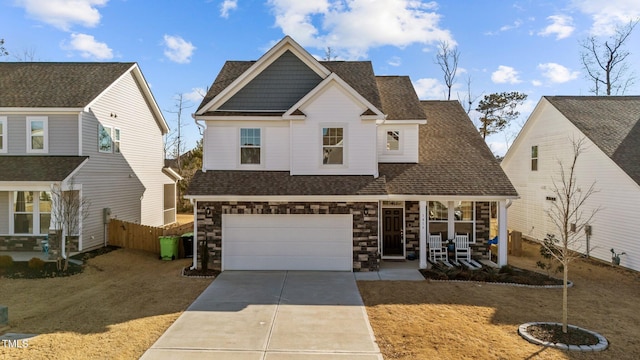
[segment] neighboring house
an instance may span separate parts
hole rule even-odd
[[[37,250],[50,231],[52,185],[58,185],[67,191],[78,191],[89,205],[86,218],[80,225],[78,234],[69,234],[75,238],[71,251],[84,251],[106,244],[105,212],[113,218],[147,225],[161,226],[175,221],[175,188],[179,176],[170,170],[164,169],[163,136],[169,129],[137,64],[133,63],[66,63],[0,62],[0,187],[0,250]]]
[[[502,166],[521,196],[509,209],[509,228],[520,231],[527,237],[536,240],[542,240],[549,233],[559,235],[546,212],[554,201],[552,177],[559,181],[559,160],[568,168],[573,156],[572,139],[585,139],[585,151],[579,156],[576,168],[576,178],[579,189],[586,189],[595,181],[596,192],[588,199],[583,209],[586,217],[596,208],[601,208],[591,222],[591,233],[589,240],[590,256],[607,261],[611,260],[611,249],[628,254],[621,257],[621,265],[636,270],[640,270],[640,194],[640,96],[548,96],[542,98],[532,113],[502,162]],[[584,253],[587,249],[586,236],[579,250]]]
[[[404,76],[375,76],[370,61],[319,61],[287,36],[256,61],[227,61],[194,115],[197,123],[204,128],[203,169],[195,174],[186,196],[193,201],[198,241],[207,239],[214,264],[224,270],[243,269],[375,271],[382,260],[417,256],[416,267],[426,268],[426,239],[429,232],[442,233],[444,239],[452,238],[455,232],[469,233],[476,259],[486,258],[490,223],[490,203],[497,202],[501,219],[500,236],[506,238],[506,201],[517,197],[517,193],[457,101],[419,101],[409,78]],[[500,242],[499,263],[506,264],[506,242]]]

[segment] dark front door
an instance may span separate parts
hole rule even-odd
[[[402,209],[392,208],[394,209],[383,209],[383,243],[382,256],[404,256],[403,247],[402,234],[403,230],[402,219]]]

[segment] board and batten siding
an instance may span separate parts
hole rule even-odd
[[[292,121],[291,130],[292,158],[291,175],[377,175],[376,142],[376,126],[375,121],[369,120],[363,121],[360,115],[367,109],[344,90],[335,84],[330,84],[300,109],[307,115],[305,120]],[[344,127],[344,151],[343,166],[335,165],[328,166],[322,164],[322,127]]]
[[[204,149],[206,154],[204,166],[204,170],[255,170],[288,171],[290,166],[289,158],[290,154],[289,121],[257,121],[235,120],[226,120],[224,121],[207,121],[207,127],[204,133]],[[263,163],[258,166],[254,165],[248,166],[240,164],[240,128],[261,128],[261,150]]]
[[[35,153],[32,155],[60,155],[73,156],[78,155],[78,113],[73,114],[57,114],[53,115],[31,114],[26,115],[22,114],[7,114],[7,124],[8,132],[7,136],[8,148],[7,155],[31,155],[27,151],[27,118],[32,117],[46,117],[48,130],[48,153]]]
[[[383,163],[418,163],[418,147],[419,139],[418,124],[405,125],[388,125],[379,125],[377,129],[377,140],[378,162]],[[400,140],[399,145],[400,149],[397,151],[386,151],[387,137],[387,131],[400,131]]]
[[[164,184],[173,184],[172,180],[162,172],[164,161],[164,154],[162,132],[141,92],[134,77],[129,73],[124,76],[92,105],[88,112],[83,114],[82,124],[83,146],[83,155],[91,158],[76,175],[76,182],[82,185],[83,195],[91,202],[91,209],[88,217],[83,225],[83,250],[104,244],[103,208],[111,208],[112,218],[154,226],[163,226]],[[121,153],[103,153],[98,151],[98,123],[121,129]]]
[[[501,164],[521,197],[509,207],[508,225],[510,229],[517,230],[532,238],[541,240],[549,233],[559,233],[545,211],[551,208],[553,200],[546,199],[554,196],[552,178],[559,179],[559,159],[566,167],[570,164],[573,154],[571,139],[584,137],[581,132],[555,108],[543,99],[537,110],[533,113],[507,156]],[[593,209],[600,208],[591,223],[592,227],[592,235],[590,241],[590,256],[606,261],[611,261],[611,248],[628,254],[621,258],[621,265],[640,271],[640,243],[637,239],[637,235],[640,231],[640,187],[590,140],[585,138],[585,149],[578,159],[576,167],[576,178],[579,188],[585,190],[595,181],[596,192],[589,199],[583,209],[585,214],[590,214]],[[534,144],[538,146],[538,171],[531,171],[531,148]],[[586,252],[586,241],[582,241],[581,252]]]

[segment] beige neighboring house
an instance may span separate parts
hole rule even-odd
[[[88,215],[81,224],[69,251],[84,251],[103,246],[106,242],[106,221],[109,217],[152,226],[161,226],[175,222],[175,190],[179,175],[164,166],[163,135],[168,132],[168,128],[137,63],[76,63],[0,62],[0,190],[0,251],[39,251],[42,240],[49,234],[51,214],[51,190],[53,185],[60,185],[66,191],[78,191],[89,205]]]
[[[591,234],[588,239],[591,256],[606,261],[611,261],[611,248],[617,253],[625,252],[620,265],[640,271],[640,162],[640,96],[544,96],[539,102],[502,161],[502,166],[522,198],[513,202],[509,209],[508,228],[520,231],[529,239],[542,240],[549,233],[557,233],[546,212],[554,201],[552,177],[559,178],[559,160],[568,167],[573,156],[572,139],[585,138],[585,150],[578,160],[576,168],[576,178],[579,188],[586,189],[595,181],[595,187],[598,191],[588,200],[583,209],[586,215],[599,206],[600,210],[591,221]],[[579,250],[585,254],[587,247],[587,239],[586,234]]]
[[[458,233],[468,234],[474,259],[487,259],[491,209],[491,203],[496,204],[501,238],[506,239],[506,202],[518,195],[459,103],[455,101],[420,101],[408,76],[376,76],[370,61],[319,61],[287,35],[256,61],[226,61],[193,117],[203,129],[203,168],[195,174],[186,195],[195,205],[197,240],[208,240],[213,263],[225,270],[312,270],[377,271],[381,261],[416,258],[415,267],[425,268],[427,264],[427,238],[430,233],[440,234],[445,241]],[[506,240],[499,243],[498,264],[507,263]]]

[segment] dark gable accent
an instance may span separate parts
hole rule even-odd
[[[90,63],[0,62],[0,107],[83,107],[87,105],[135,64],[133,63]]]
[[[640,184],[640,96],[546,96],[545,98],[557,109],[637,183]]]
[[[290,51],[286,51],[218,109],[225,111],[260,111],[287,110],[321,82],[322,78],[318,75]]]
[[[36,181],[62,181],[74,171],[84,160],[89,158],[86,156],[8,156],[4,155],[0,157],[0,168],[3,169],[0,173],[0,181],[19,181],[23,182]]]

